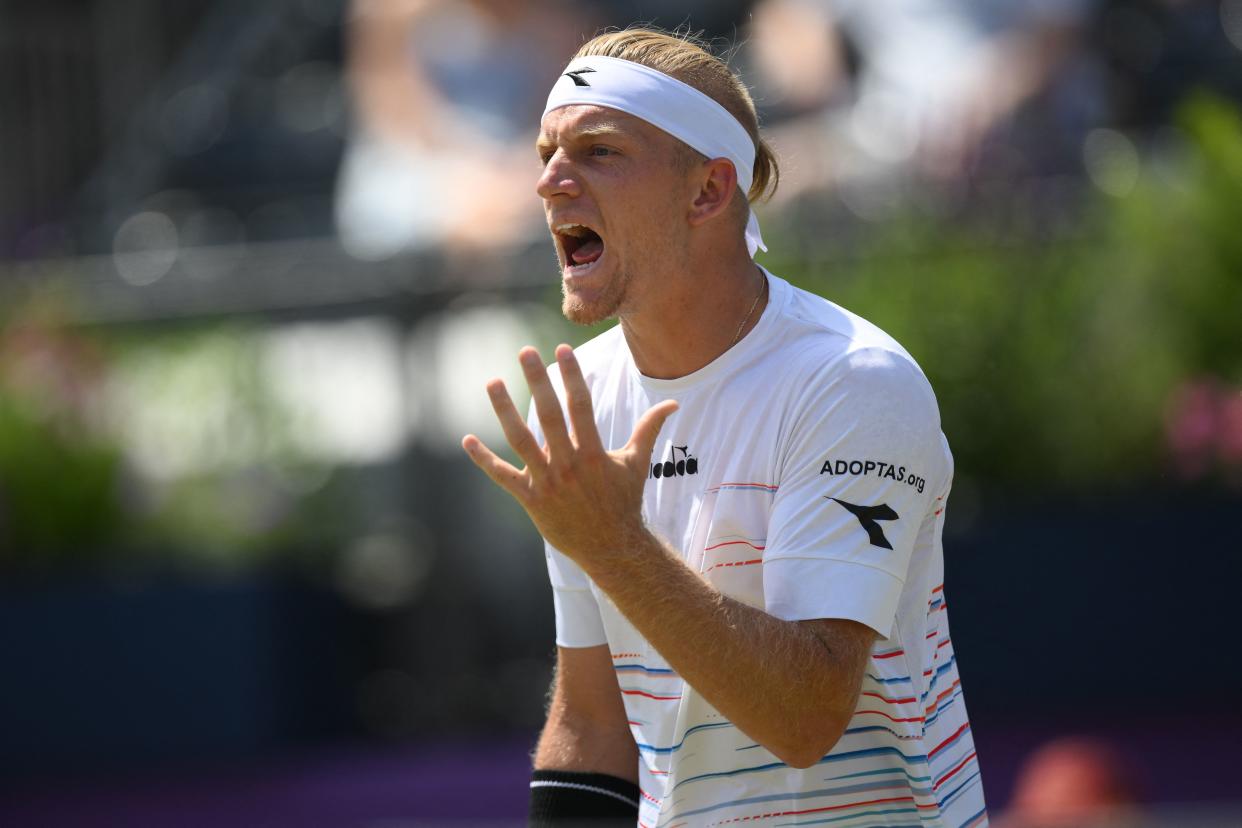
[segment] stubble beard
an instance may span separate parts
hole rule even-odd
[[[562,312],[566,319],[575,324],[587,326],[617,317],[621,310],[629,280],[628,271],[619,270],[609,282],[602,293],[593,300],[585,300],[581,297],[570,293],[564,281],[562,281]]]

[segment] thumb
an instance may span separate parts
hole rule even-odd
[[[627,449],[645,464],[650,458],[658,435],[667,419],[680,407],[675,400],[667,400],[654,406],[646,411],[639,420],[627,445]]]

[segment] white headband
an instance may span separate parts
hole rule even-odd
[[[733,163],[741,192],[747,193],[752,182],[755,147],[750,135],[724,107],[700,91],[666,74],[637,63],[616,58],[594,56],[574,58],[550,91],[544,114],[565,106],[582,104],[609,107],[641,118],[676,138],[710,159],[725,158]],[[745,234],[749,252],[753,259],[757,249],[767,250],[762,239],[757,218],[751,209]]]

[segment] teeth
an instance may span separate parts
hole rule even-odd
[[[590,230],[586,226],[574,223],[567,223],[556,226],[554,229],[556,233],[566,235],[580,236]]]

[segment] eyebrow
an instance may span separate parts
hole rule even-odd
[[[602,121],[581,128],[573,129],[570,133],[570,140],[576,140],[605,136],[624,135],[625,131],[614,121]],[[544,132],[537,139],[535,143],[536,150],[540,152],[555,145],[555,142]]]

